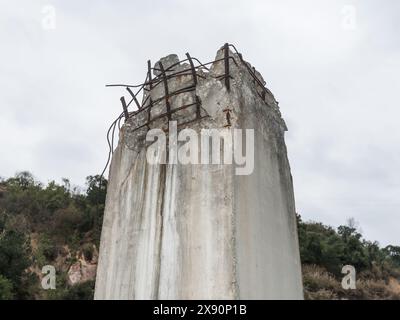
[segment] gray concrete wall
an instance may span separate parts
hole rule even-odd
[[[242,112],[239,117],[240,126],[244,128],[255,128],[255,154],[254,173],[248,176],[234,176],[234,205],[236,232],[237,278],[239,291],[238,296],[245,299],[297,299],[302,298],[301,266],[299,252],[292,181],[282,131],[267,119],[269,110],[255,101],[254,104],[248,103],[242,106],[242,110],[251,110],[247,112]]]
[[[199,132],[204,127],[221,128],[226,125],[226,116],[223,110],[228,107],[232,110],[232,128],[255,128],[255,170],[250,176],[236,176],[234,165],[184,165],[180,164],[150,165],[145,158],[146,145],[143,141],[144,131],[132,131],[133,127],[144,120],[139,117],[128,121],[121,130],[119,144],[114,153],[110,169],[109,182],[103,226],[95,293],[97,299],[303,299],[293,191],[292,183],[283,135],[286,128],[272,94],[266,97],[266,103],[257,95],[257,87],[240,64],[231,68],[233,78],[229,94],[222,82],[212,77],[222,73],[223,62],[214,64],[210,72],[204,73],[205,79],[200,79],[196,91],[202,102],[202,114],[209,114],[210,118],[188,125]],[[171,105],[177,107],[191,100],[193,96],[189,93],[171,99]],[[182,87],[191,81],[191,76],[183,76],[176,80],[169,80],[174,88]],[[164,94],[159,88],[150,93],[155,98]],[[160,113],[165,106],[161,104],[155,107],[154,114]],[[178,115],[183,118],[190,116],[190,110]],[[164,123],[153,123],[154,127],[160,127]],[[217,58],[223,55],[219,50]]]

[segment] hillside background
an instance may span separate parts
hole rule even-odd
[[[86,192],[72,187],[66,178],[61,184],[51,182],[45,185],[35,180],[29,172],[21,172],[11,179],[0,179],[0,299],[93,299],[94,286],[107,182],[98,176],[87,176]],[[400,299],[400,246],[391,245],[381,248],[378,243],[364,240],[355,222],[351,220],[336,229],[317,222],[304,222],[298,214],[298,227],[305,299]],[[341,270],[343,265],[353,265],[357,271],[357,290],[344,290],[341,286],[342,275]],[[40,285],[42,276],[41,268],[45,265],[54,265],[57,272],[56,290],[43,290]]]

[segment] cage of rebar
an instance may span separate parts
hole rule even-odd
[[[157,120],[165,118],[169,121],[173,120],[173,115],[177,112],[184,109],[195,106],[195,119],[178,124],[179,127],[204,118],[207,116],[201,115],[201,99],[195,94],[198,78],[205,78],[199,70],[205,70],[210,71],[210,66],[218,62],[223,62],[223,73],[215,76],[216,79],[223,81],[227,90],[230,92],[232,76],[230,70],[230,63],[234,63],[236,66],[243,65],[250,76],[261,92],[257,91],[257,93],[264,102],[267,95],[272,96],[272,94],[265,86],[256,73],[256,69],[252,67],[244,60],[242,55],[233,44],[225,43],[223,47],[223,57],[209,62],[205,63],[187,53],[185,59],[176,62],[165,68],[160,60],[153,68],[149,59],[147,62],[147,74],[144,82],[138,85],[122,84],[109,84],[105,87],[123,87],[129,92],[130,99],[127,103],[124,95],[120,99],[122,106],[122,112],[112,123],[107,132],[107,140],[109,148],[109,154],[107,163],[102,174],[102,177],[109,164],[114,148],[114,139],[116,127],[121,130],[121,119],[127,120],[144,112],[146,113],[145,122],[132,130],[135,131],[145,127],[149,129],[151,124]],[[175,96],[193,91],[194,98],[194,102],[171,109],[170,99]],[[169,80],[177,77],[192,75],[192,83],[185,87],[171,92],[168,84]],[[162,85],[164,89],[164,95],[152,101],[151,95],[147,93]],[[152,117],[151,112],[153,107],[163,101],[165,102],[165,112]],[[184,63],[188,63],[189,67],[175,72],[174,67],[182,65]],[[136,106],[136,110],[128,111],[132,104]],[[141,93],[143,95],[142,102],[139,103]],[[232,48],[234,55],[229,54]],[[155,70],[156,74],[153,78],[152,74]]]

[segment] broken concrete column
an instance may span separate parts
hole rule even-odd
[[[179,63],[176,54],[160,59],[165,75],[172,76],[163,80],[159,62],[154,65],[154,76],[159,76],[160,84],[151,89],[146,85],[143,109],[128,119],[121,129],[119,142],[112,159],[102,233],[95,293],[95,299],[303,299],[303,293],[292,181],[284,139],[285,124],[273,95],[263,88],[264,81],[258,71],[252,76],[241,57],[229,51],[229,89],[225,85],[226,68],[223,49],[217,52],[216,60],[208,70],[201,67],[196,69],[196,86],[189,62]],[[170,119],[178,122],[178,131],[189,127],[200,135],[204,128],[224,128],[229,132],[238,129],[254,129],[254,170],[248,175],[238,175],[234,164],[150,164],[145,156],[150,144],[145,138],[149,129],[161,128],[165,131],[171,130],[167,116],[161,116],[166,112],[167,104],[172,111]],[[201,101],[200,116],[197,111],[196,96]],[[166,91],[180,93],[164,99]],[[148,124],[149,117],[155,120]],[[178,147],[185,144],[180,140]]]

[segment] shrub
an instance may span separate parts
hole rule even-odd
[[[0,276],[0,300],[9,300],[13,299],[13,286],[11,281],[1,275]]]

